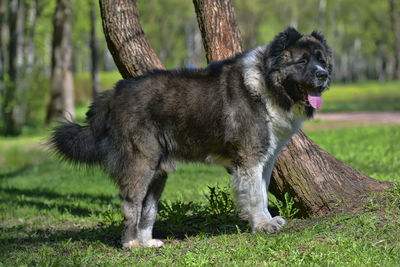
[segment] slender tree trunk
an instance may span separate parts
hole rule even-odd
[[[193,23],[189,23],[185,25],[185,45],[187,52],[187,57],[186,64],[192,65],[195,66],[201,66],[204,59],[203,50],[203,48],[201,44],[201,34],[198,30],[197,24]]]
[[[90,43],[92,67],[91,71],[92,75],[92,87],[93,99],[100,91],[99,70],[99,66],[98,49],[99,45],[98,44],[98,39],[96,33],[97,8],[96,4],[94,0],[91,0],[90,7],[90,18],[91,24]]]
[[[380,182],[369,177],[346,165],[327,153],[305,136],[303,132],[299,132],[281,154],[273,173],[273,178],[270,189],[278,199],[284,200],[284,193],[289,191],[295,200],[295,206],[300,209],[300,215],[305,216],[313,214],[327,214],[339,203],[348,203],[360,198],[369,192],[389,187],[390,183]],[[129,66],[123,63],[118,51],[127,49],[122,41],[109,43],[109,47],[119,68],[125,71],[124,77],[136,76],[159,65],[159,61],[144,60],[135,65],[138,60],[136,55],[145,55],[147,59],[156,58],[154,51],[142,46],[143,42],[148,43],[139,23],[138,13],[134,12],[136,18],[130,17],[128,21],[124,16],[120,16],[121,10],[127,12],[137,11],[136,1],[100,0],[102,11],[103,24],[117,17],[116,25],[109,25],[104,28],[106,36],[117,35],[120,31],[129,33],[130,29],[141,34],[136,35],[131,33],[130,46],[129,50],[135,52],[125,53],[124,61],[129,62]],[[231,24],[235,14],[222,14],[226,12],[233,12],[232,3],[226,0],[208,1],[200,1],[194,0],[201,29],[207,54],[207,59],[210,61],[223,59],[241,51],[239,31]],[[209,32],[226,34],[222,37],[217,34],[213,37]],[[217,18],[205,18],[210,14],[215,14]],[[217,11],[213,10],[216,6],[225,7]],[[211,20],[215,23],[202,23]],[[103,9],[112,5],[112,9]],[[134,66],[130,65],[133,61]],[[213,42],[212,46],[209,42]]]
[[[0,0],[0,95],[2,100],[4,98],[5,88],[5,78],[7,57],[7,48],[6,43],[8,42],[7,37],[7,10],[8,6],[7,5],[7,1],[2,0],[1,2]],[[1,101],[0,103],[1,107],[3,107],[3,103]]]
[[[8,70],[8,81],[6,85],[4,96],[4,104],[2,109],[3,113],[5,129],[4,130],[5,134],[10,135],[15,135],[20,133],[23,122],[23,113],[19,104],[19,92],[20,90],[19,85],[19,80],[23,63],[23,51],[24,29],[24,0],[13,0],[9,2],[9,32],[8,59],[9,63]]]
[[[203,43],[206,53],[207,62],[224,59],[233,56],[237,53],[239,53],[243,50],[241,41],[239,28],[237,27],[235,15],[233,11],[233,7],[230,0],[219,0],[215,1],[203,0],[193,0],[199,26],[203,39]]]
[[[25,30],[25,34],[24,55],[24,59],[25,75],[28,76],[32,73],[34,67],[35,57],[35,40],[34,40],[39,9],[39,0],[31,1],[27,7],[26,21],[27,19]]]
[[[58,0],[57,3],[53,19],[54,30],[53,33],[52,58],[51,91],[51,97],[47,112],[46,123],[49,123],[54,120],[75,120],[73,87],[72,66],[72,55],[71,32],[71,20],[72,2],[69,0]]]
[[[108,47],[121,74],[125,78],[142,75],[147,71],[153,69],[164,69],[163,65],[155,53],[144,33],[139,18],[139,13],[137,5],[137,0],[100,0],[100,4],[103,27]]]
[[[25,1],[25,21],[24,32],[23,55],[23,67],[20,72],[20,77],[18,81],[19,97],[19,106],[25,122],[29,116],[29,111],[30,103],[29,101],[30,97],[34,92],[31,91],[31,83],[37,77],[34,77],[35,59],[35,40],[34,40],[39,9],[39,0],[33,1]]]
[[[394,38],[393,42],[394,60],[394,77],[399,80],[400,80],[400,18],[399,20],[400,12],[400,6],[398,2],[394,0],[390,0],[389,2],[390,10],[390,16],[391,26],[393,33]]]

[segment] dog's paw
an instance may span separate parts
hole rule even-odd
[[[161,240],[157,239],[151,239],[143,243],[141,243],[142,247],[146,247],[144,248],[151,247],[155,247],[157,248],[163,246],[164,244]]]
[[[164,243],[160,240],[156,239],[151,239],[144,242],[140,242],[136,240],[132,240],[123,244],[123,248],[128,250],[134,248],[143,248],[158,247],[156,248],[163,246]]]
[[[270,220],[264,222],[255,227],[255,231],[252,232],[260,231],[264,232],[273,233],[279,232],[282,227],[286,224],[286,220],[281,216],[278,216],[274,217]]]
[[[128,249],[128,250],[133,248],[140,247],[141,247],[139,241],[135,240],[131,240],[131,241],[123,243],[123,247],[124,249]]]

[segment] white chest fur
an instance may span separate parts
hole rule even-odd
[[[300,128],[303,122],[303,121],[307,119],[304,108],[301,104],[295,104],[290,111],[286,111],[282,109],[273,103],[267,102],[266,106],[268,114],[269,127],[270,141],[268,152],[269,156],[271,156],[275,159],[284,146],[288,143],[291,138]]]

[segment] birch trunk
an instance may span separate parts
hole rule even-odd
[[[58,0],[57,3],[53,19],[54,30],[53,33],[52,58],[51,91],[51,97],[47,112],[46,122],[67,120],[72,121],[75,119],[74,102],[72,67],[72,54],[71,31],[71,16],[72,2],[69,0]]]
[[[96,33],[96,26],[97,14],[96,3],[92,0],[91,0],[90,7],[90,18],[91,24],[90,41],[91,57],[92,67],[91,71],[92,75],[92,89],[93,99],[100,91],[99,70],[99,60],[98,56],[99,52],[99,48],[98,39]]]
[[[9,2],[9,14],[8,18],[9,24],[8,63],[8,81],[6,82],[4,96],[4,101],[2,109],[4,121],[4,133],[7,135],[17,135],[21,132],[21,128],[24,121],[24,115],[20,105],[19,97],[20,89],[20,80],[22,71],[23,61],[24,28],[24,0],[13,0]]]

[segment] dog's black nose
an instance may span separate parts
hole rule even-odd
[[[317,70],[316,75],[317,78],[321,80],[324,80],[328,78],[328,72],[324,70],[320,69],[321,70]]]

